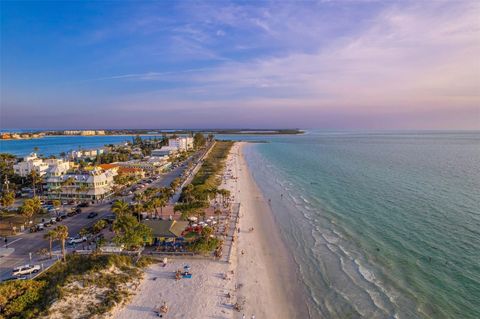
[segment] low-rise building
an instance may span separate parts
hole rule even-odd
[[[155,220],[145,220],[141,222],[152,229],[152,235],[156,243],[161,240],[176,238],[182,237],[185,231],[189,224],[190,223],[186,221],[166,220]]]
[[[170,156],[176,154],[174,153],[178,152],[178,147],[174,146],[163,146],[159,149],[156,149],[151,152],[151,156],[158,157]]]
[[[67,130],[63,131],[64,136],[65,135],[81,135],[85,136],[100,135],[105,135],[105,131],[103,130]]]
[[[91,150],[83,150],[73,151],[70,153],[70,157],[73,159],[92,158],[94,158],[99,155],[104,153],[104,149],[93,149]]]
[[[145,172],[143,169],[139,168],[121,167],[118,170],[118,174],[121,175],[132,176],[136,178],[140,178],[140,179],[145,177]]]
[[[67,130],[63,131],[63,134],[66,135],[79,135],[80,133],[80,131],[78,130]]]
[[[164,171],[168,168],[171,163],[167,161],[167,157],[152,157],[154,156],[143,159],[145,160],[133,160],[125,162],[116,162],[120,167],[129,168],[135,168],[142,169],[145,173],[150,174],[156,174],[160,173]]]

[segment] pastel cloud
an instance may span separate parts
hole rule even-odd
[[[99,93],[93,107],[101,124],[108,118],[118,127],[133,123],[123,118],[135,119],[134,124],[145,126],[243,127],[278,126],[346,128],[459,128],[480,129],[480,3],[471,1],[455,2],[387,3],[367,2],[311,3],[307,5],[295,3],[263,3],[259,6],[224,3],[219,7],[218,3],[184,3],[173,9],[181,23],[167,16],[157,17],[159,10],[154,4],[133,13],[133,17],[88,33],[88,45],[94,46],[123,37],[135,38],[135,46],[126,41],[124,48],[110,51],[107,59],[113,63],[129,65],[134,72],[101,74],[91,78],[75,79],[70,83],[83,85],[74,95],[90,89]],[[44,100],[59,106],[65,97]],[[28,100],[15,98],[16,106],[28,104]],[[76,114],[76,109],[63,110],[68,114]],[[121,70],[107,63],[109,70]],[[7,108],[7,118],[15,117]],[[138,56],[145,58],[145,63],[141,64]]]

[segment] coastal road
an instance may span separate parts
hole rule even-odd
[[[216,142],[214,141],[207,145],[207,147],[205,151],[204,151],[202,155],[200,155],[196,161],[194,168],[189,171],[188,174],[187,178],[185,180],[179,187],[175,193],[170,200],[170,204],[174,204],[178,201],[181,194],[182,189],[191,182],[203,163],[203,161],[213,148]]]
[[[68,218],[39,232],[35,233],[30,233],[26,232],[13,236],[8,236],[8,248],[14,248],[13,252],[9,254],[3,249],[0,249],[0,262],[0,281],[10,277],[12,269],[17,266],[30,263],[30,252],[32,255],[32,263],[39,263],[37,258],[41,257],[37,252],[49,246],[48,240],[42,238],[48,231],[48,229],[52,229],[58,225],[67,225],[69,229],[69,235],[73,238],[82,228],[91,226],[97,221],[103,218],[111,213],[111,200],[95,204],[88,207],[82,208],[82,213]],[[160,174],[161,178],[150,185],[150,187],[167,187],[176,178],[181,176],[186,166],[181,165],[167,173]],[[89,219],[87,217],[90,212],[96,212],[99,214],[95,218]],[[0,243],[0,248],[7,248],[2,237]],[[54,250],[59,250],[59,244],[55,241]]]

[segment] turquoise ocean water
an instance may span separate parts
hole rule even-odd
[[[267,198],[271,198],[271,205],[285,241],[295,260],[300,281],[304,290],[311,318],[450,318],[467,319],[480,318],[480,132],[340,132],[311,132],[301,136],[222,136],[226,138],[267,141],[268,143],[253,143],[246,146],[246,158],[256,181]],[[24,155],[37,146],[46,156],[71,149],[100,147],[104,144],[128,141],[131,137],[51,137],[37,140],[13,141],[0,141],[0,151]]]
[[[452,132],[410,133],[332,133],[310,132],[304,136],[272,137],[270,143],[249,145],[246,149],[247,160],[257,182],[266,196],[271,199],[273,210],[287,244],[293,253],[306,294],[312,318],[480,318],[480,133]]]

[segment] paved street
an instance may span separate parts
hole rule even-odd
[[[48,231],[48,228],[43,231],[35,233],[24,233],[8,237],[8,248],[13,248],[14,252],[7,256],[0,256],[0,281],[10,277],[12,269],[17,266],[29,263],[30,255],[32,252],[32,259],[33,263],[39,263],[38,260],[41,257],[37,252],[44,248],[48,248],[48,241],[43,238],[44,234]],[[49,227],[50,229],[61,224],[68,225],[70,236],[75,236],[82,228],[90,226],[110,213],[110,209],[111,205],[110,200],[103,203],[99,203],[82,209],[82,213],[68,218],[54,225]],[[149,187],[163,187],[169,186],[173,179],[180,177],[185,167],[180,166],[167,173],[161,175],[161,178],[152,183]],[[99,215],[92,219],[88,219],[87,216],[90,212],[97,212]],[[7,248],[2,238],[0,248]],[[55,242],[54,250],[60,249],[59,243]]]

